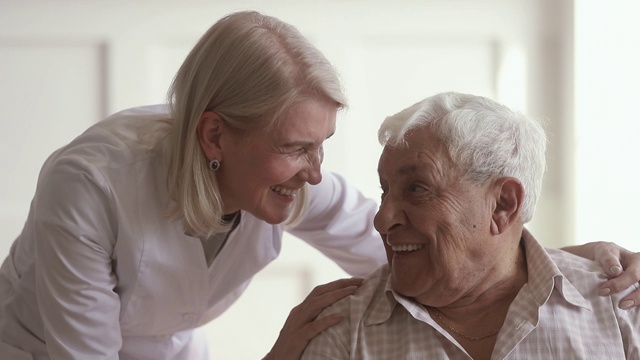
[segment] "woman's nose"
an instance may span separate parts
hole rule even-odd
[[[322,178],[321,169],[321,165],[323,161],[324,156],[324,152],[322,147],[318,147],[320,148],[315,152],[310,155],[309,164],[307,172],[307,176],[306,180],[310,185],[315,185],[321,182]]]

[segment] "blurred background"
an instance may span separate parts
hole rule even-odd
[[[183,1],[147,0],[0,0],[0,256],[5,258],[26,217],[41,164],[50,153],[105,116],[128,107],[162,102],[174,73],[199,36],[218,19],[231,11],[253,9],[281,18],[299,28],[338,67],[350,100],[350,109],[340,114],[337,134],[326,143],[325,166],[344,175],[370,197],[379,199],[376,164],[381,149],[375,137],[379,123],[386,117],[436,92],[453,90],[491,97],[545,121],[549,138],[548,165],[543,192],[534,221],[527,225],[546,246],[554,247],[596,241],[611,241],[639,251],[640,236],[632,225],[639,212],[640,190],[635,181],[640,179],[640,121],[637,109],[640,101],[640,4],[635,0],[345,0]],[[256,276],[250,288],[229,311],[205,327],[210,335],[212,359],[259,359],[268,352],[291,308],[299,303],[315,285],[347,275],[297,238],[285,238],[281,257]]]

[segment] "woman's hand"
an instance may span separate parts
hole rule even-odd
[[[601,264],[605,272],[612,278],[601,285],[598,293],[603,296],[618,292],[627,288],[632,285],[637,284],[640,280],[640,253],[635,253],[621,247],[611,242],[597,242],[594,250],[595,260]],[[636,289],[634,292],[623,298],[619,304],[619,308],[628,309],[640,305],[640,289]]]
[[[640,280],[640,253],[630,251],[611,242],[593,242],[582,245],[563,248],[565,250],[573,253],[582,257],[588,258],[600,263],[603,269],[610,279],[604,283],[599,287],[598,294],[604,296],[621,291],[635,284],[637,289],[621,300],[618,306],[622,309],[630,309],[640,305],[640,289],[638,289],[638,283]]]
[[[338,315],[329,315],[316,320],[317,315],[324,309],[339,300],[354,293],[364,280],[357,278],[350,279],[341,279],[322,285],[315,287],[302,303],[292,309],[272,349],[263,360],[298,360],[301,356],[310,340],[318,334],[330,327],[337,324],[344,318]]]

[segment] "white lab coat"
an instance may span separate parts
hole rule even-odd
[[[158,123],[158,118],[167,116],[165,106],[155,106],[132,109],[116,114],[92,127],[68,145],[54,153],[43,166],[25,227],[14,243],[0,271],[0,354],[11,359],[205,359],[207,354],[204,339],[192,330],[219,316],[240,296],[256,273],[277,257],[280,252],[283,226],[266,224],[245,211],[241,215],[241,221],[211,265],[207,266],[200,239],[185,235],[181,221],[168,221],[163,213],[167,196],[164,173],[166,169],[161,150],[145,147],[140,138]],[[376,202],[365,198],[338,175],[324,171],[322,184],[310,187],[310,207],[300,224],[290,232],[311,244],[336,262],[350,274],[362,276],[386,262],[382,244],[372,225]]]

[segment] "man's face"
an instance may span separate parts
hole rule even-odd
[[[381,156],[378,169],[383,194],[380,208],[374,220],[375,227],[382,236],[391,269],[391,277],[394,290],[404,296],[414,298],[419,302],[431,306],[443,306],[462,301],[489,275],[499,256],[499,245],[491,240],[490,231],[491,214],[495,206],[495,197],[491,193],[489,185],[478,185],[470,181],[452,161],[445,146],[427,126],[413,131],[407,137],[408,146],[398,147],[385,147]]]

